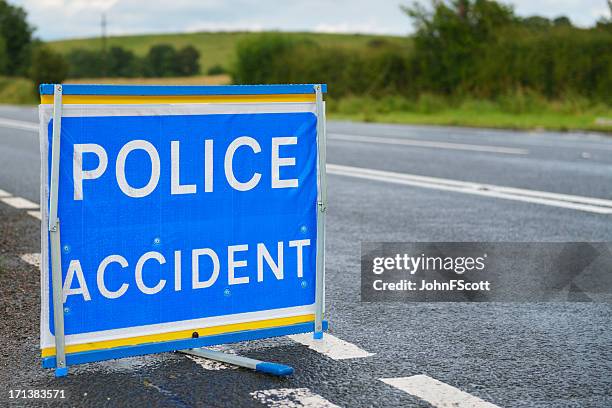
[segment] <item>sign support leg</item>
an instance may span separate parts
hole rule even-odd
[[[180,350],[179,352],[185,354],[204,358],[251,369],[256,371],[279,376],[286,376],[291,375],[295,370],[291,367],[286,365],[275,363],[262,361],[246,357],[203,348],[195,348],[193,349]]]
[[[319,178],[317,222],[317,247],[316,270],[315,309],[315,326],[313,336],[314,339],[323,339],[323,333],[324,294],[325,282],[325,219],[327,204],[326,165],[326,140],[325,117],[321,85],[317,84],[314,88],[316,99],[317,125],[318,174]]]
[[[53,315],[54,323],[56,358],[56,369],[55,373],[56,377],[62,377],[68,375],[68,369],[66,363],[65,349],[64,316],[61,261],[60,223],[57,215],[58,205],[58,195],[59,173],[61,123],[62,111],[62,89],[61,85],[55,85],[54,92],[53,128],[52,141],[51,180],[48,227],[50,233],[52,289],[53,295]]]

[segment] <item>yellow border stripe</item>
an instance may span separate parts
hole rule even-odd
[[[104,95],[63,95],[62,100],[63,104],[156,104],[179,103],[234,103],[257,102],[315,102],[315,94],[274,94],[272,95],[217,95],[157,96],[126,96]],[[53,104],[53,95],[41,95],[41,104]]]
[[[309,314],[300,316],[270,319],[251,322],[240,323],[217,326],[205,328],[193,329],[166,333],[132,337],[121,339],[70,345],[66,345],[66,353],[73,353],[113,348],[125,346],[131,346],[149,343],[177,340],[183,340],[192,338],[192,333],[197,332],[200,337],[243,331],[247,330],[264,329],[314,321],[314,314]],[[49,357],[55,355],[55,347],[49,347],[41,350],[42,357]]]

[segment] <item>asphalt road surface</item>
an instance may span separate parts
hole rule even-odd
[[[328,123],[329,205],[327,220],[327,284],[326,303],[330,325],[330,351],[302,344],[299,338],[282,338],[228,346],[230,350],[250,357],[290,364],[297,369],[292,377],[281,379],[171,353],[76,366],[67,378],[55,379],[52,371],[40,368],[38,343],[39,323],[39,273],[35,263],[40,244],[40,223],[32,206],[39,202],[39,146],[35,108],[0,107],[0,191],[0,265],[1,353],[0,362],[0,406],[22,406],[130,406],[209,407],[233,406],[404,407],[409,406],[612,407],[612,305],[608,303],[360,303],[360,242],[367,241],[514,241],[519,242],[612,241],[612,138],[597,134],[541,133],[332,122]],[[65,389],[65,400],[44,401],[10,399],[10,390]]]

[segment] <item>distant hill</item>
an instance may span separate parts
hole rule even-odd
[[[218,64],[227,69],[231,67],[234,56],[235,45],[244,38],[259,34],[251,32],[200,32],[198,33],[138,35],[128,36],[113,36],[107,38],[108,47],[120,46],[130,50],[141,56],[147,53],[150,47],[157,44],[169,44],[178,48],[191,45],[197,48],[201,54],[200,61],[203,74],[211,67]],[[309,39],[323,45],[357,48],[379,43],[385,41],[397,44],[408,44],[410,40],[406,37],[357,34],[333,34],[297,32],[285,34],[292,37]],[[93,49],[100,49],[102,45],[101,38],[74,39],[48,42],[54,49],[64,54],[76,48]]]

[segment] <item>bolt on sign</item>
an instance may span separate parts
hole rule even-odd
[[[41,85],[40,126],[42,182],[41,346],[43,366],[65,376],[68,365],[306,332],[322,337],[324,272],[325,158],[324,85],[155,86],[76,85]]]

